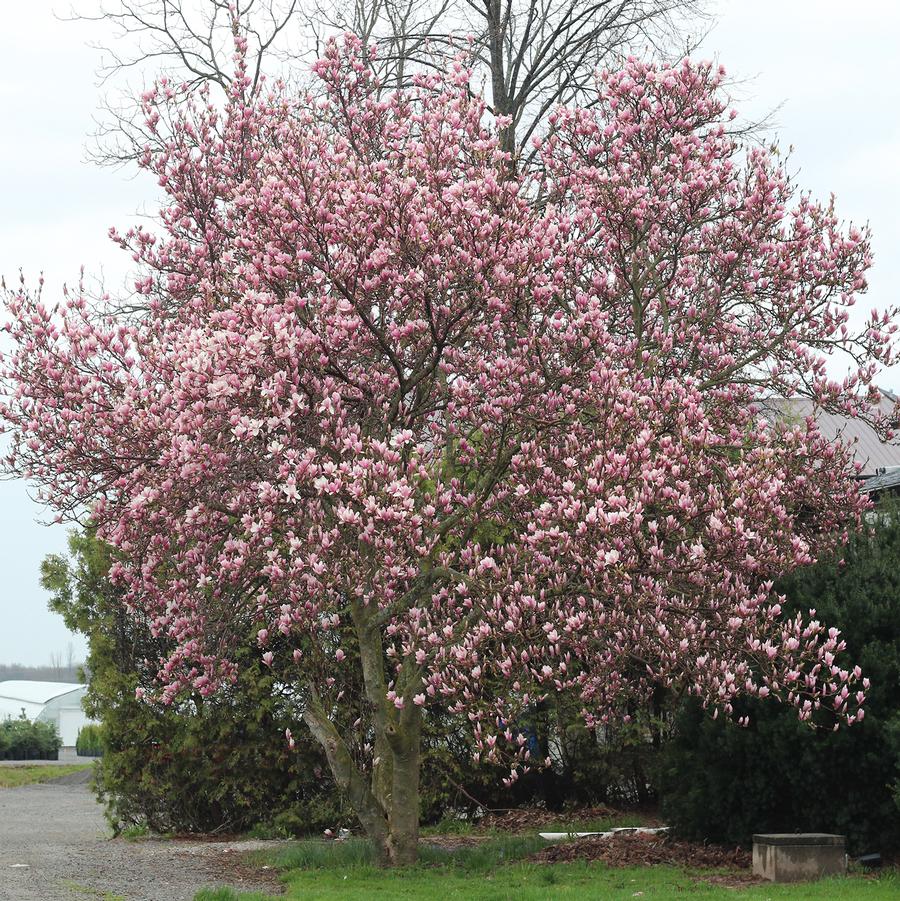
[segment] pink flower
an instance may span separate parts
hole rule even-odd
[[[0,402],[6,473],[28,477],[57,515],[89,510],[100,537],[117,551],[109,576],[126,605],[171,652],[158,662],[161,702],[174,703],[183,689],[211,693],[234,680],[243,640],[265,650],[274,639],[259,622],[298,644],[287,693],[318,689],[326,713],[381,750],[379,730],[411,718],[403,699],[440,704],[469,726],[483,757],[517,754],[512,781],[529,759],[508,726],[549,691],[581,696],[589,723],[621,722],[626,701],[658,684],[681,688],[724,715],[733,715],[738,694],[776,695],[807,719],[826,706],[845,723],[858,722],[868,681],[847,657],[841,636],[810,614],[787,616],[772,586],[779,575],[836,549],[840,535],[865,521],[851,452],[801,416],[772,424],[761,405],[798,393],[816,409],[869,420],[885,436],[891,423],[873,389],[879,366],[893,363],[897,310],[858,321],[850,315],[872,260],[868,231],[848,231],[834,209],[797,190],[780,157],[735,135],[719,70],[690,60],[671,67],[631,59],[599,76],[589,105],[558,110],[530,165],[511,171],[496,127],[461,64],[396,92],[382,92],[358,41],[330,42],[314,71],[324,83],[313,99],[284,85],[253,90],[243,36],[238,34],[235,78],[220,105],[160,83],[145,99],[150,142],[139,163],[163,192],[158,226],[115,236],[135,261],[141,316],[119,315],[114,297],[101,309],[76,291],[50,302],[22,286],[6,292]],[[358,701],[363,659],[384,665],[382,717]],[[828,376],[830,354],[859,362],[842,382]]]

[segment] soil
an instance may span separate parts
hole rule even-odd
[[[544,863],[554,863],[580,860],[601,861],[611,867],[636,867],[660,865],[677,866],[688,870],[715,869],[725,871],[718,874],[704,874],[703,881],[729,885],[750,883],[760,881],[751,873],[751,854],[746,850],[694,843],[671,838],[665,835],[652,835],[636,833],[619,835],[608,838],[589,838],[562,842],[547,847],[532,855],[531,860]]]
[[[430,836],[420,839],[420,846],[425,845],[447,851],[454,851],[463,848],[474,847],[485,844],[491,841],[492,836],[486,834],[484,835],[444,835]]]
[[[581,822],[613,818],[620,815],[620,812],[602,805],[593,807],[582,807],[562,812],[555,812],[540,808],[519,808],[501,812],[497,811],[488,813],[477,822],[477,829],[493,829],[513,833],[536,832],[550,825],[557,825],[566,821]],[[648,821],[646,825],[654,825]]]
[[[247,865],[239,852],[274,846],[274,842],[203,840],[175,842],[158,839],[111,839],[103,813],[86,784],[87,774],[76,773],[59,781],[0,790],[0,900],[5,901],[72,901],[77,898],[92,898],[104,901],[188,901],[204,886],[229,885],[239,889],[279,893],[282,889],[274,874]]]

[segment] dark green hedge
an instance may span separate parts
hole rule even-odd
[[[747,844],[753,832],[825,831],[848,835],[851,853],[900,849],[900,807],[897,802],[900,779],[900,517],[893,503],[872,519],[871,530],[854,538],[839,556],[786,577],[780,587],[788,596],[788,611],[816,609],[819,619],[842,630],[851,658],[871,680],[863,722],[833,733],[827,727],[814,730],[798,722],[794,710],[769,702],[747,702],[736,712],[749,714],[751,724],[745,730],[722,718],[714,721],[692,704],[685,705],[679,716],[676,739],[665,749],[658,776],[663,817],[688,837]]]

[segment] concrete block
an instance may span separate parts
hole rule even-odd
[[[847,868],[846,843],[845,836],[819,833],[797,833],[793,834],[754,834],[753,839],[753,874],[775,882],[791,882],[817,879],[829,875],[844,874]]]

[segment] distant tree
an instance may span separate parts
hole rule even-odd
[[[80,681],[80,675],[81,665],[76,663],[71,666],[60,669],[52,664],[41,666],[26,665],[17,663],[0,664],[0,681],[13,680],[62,682],[73,683]]]
[[[165,700],[227,692],[248,652],[290,674],[304,720],[386,865],[416,859],[424,721],[431,706],[467,719],[481,757],[509,763],[511,781],[530,758],[525,722],[535,702],[554,692],[578,691],[589,724],[617,716],[661,685],[687,691],[730,714],[739,695],[782,697],[809,720],[822,705],[850,724],[862,718],[863,675],[841,657],[841,637],[816,619],[784,615],[772,579],[828,550],[864,512],[848,450],[821,436],[814,422],[770,425],[758,408],[763,398],[804,393],[821,408],[879,420],[864,391],[892,352],[893,310],[851,330],[847,310],[865,284],[869,238],[794,189],[775,155],[735,142],[718,72],[706,64],[661,68],[633,61],[605,76],[590,107],[557,111],[537,170],[512,172],[505,144],[459,66],[388,96],[379,90],[357,40],[331,44],[315,69],[324,86],[316,97],[253,88],[241,36],[227,110],[183,99],[165,80],[145,95],[147,128],[167,137],[142,160],[168,195],[159,236],[137,228],[120,239],[144,268],[139,286],[148,308],[137,317],[106,315],[74,295],[53,311],[25,290],[12,291],[2,417],[10,434],[7,469],[31,478],[62,517],[91,512],[101,537],[122,552],[110,572],[127,605],[173,648],[159,672]],[[843,383],[829,380],[823,356],[843,350],[858,364]]]
[[[501,147],[512,153],[532,157],[531,139],[545,127],[548,115],[558,106],[592,99],[598,67],[624,58],[631,49],[665,48],[678,43],[687,30],[705,18],[706,0],[405,0],[175,0],[103,0],[95,13],[86,5],[83,18],[112,25],[115,42],[104,44],[103,72],[107,79],[149,63],[155,73],[164,70],[174,81],[196,86],[209,82],[227,90],[233,74],[232,37],[236,30],[247,42],[250,79],[254,87],[265,72],[298,75],[308,68],[301,60],[321,53],[329,38],[349,31],[368,45],[378,44],[378,55],[369,59],[386,88],[407,87],[415,74],[449,65],[461,52],[468,58],[476,90],[482,77],[487,81],[490,111],[509,120],[500,130]],[[127,104],[109,120],[106,146],[115,160],[139,153],[148,138],[138,104]]]

